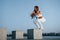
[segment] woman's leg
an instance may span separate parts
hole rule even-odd
[[[39,18],[37,21],[40,28],[41,29],[43,30],[43,26],[41,21],[40,20]]]
[[[36,28],[40,28],[40,26],[37,20],[32,21],[34,22],[34,24],[38,27]]]

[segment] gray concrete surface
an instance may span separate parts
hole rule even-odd
[[[7,30],[4,28],[0,28],[0,40],[7,40]]]
[[[29,39],[42,39],[42,30],[40,29],[28,29],[27,32],[28,36],[26,37]]]

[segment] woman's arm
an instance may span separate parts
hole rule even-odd
[[[40,11],[37,12],[39,17],[37,18],[41,19],[43,17]]]
[[[35,15],[33,11],[30,16],[31,16],[32,19]]]

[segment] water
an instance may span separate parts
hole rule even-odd
[[[60,36],[43,36],[43,39],[39,39],[40,40],[60,40]],[[35,40],[33,39],[27,39],[25,36],[24,39],[17,39],[20,40]],[[9,38],[6,40],[15,40],[10,38]],[[38,39],[34,39],[37,40],[38,40]]]
[[[44,36],[42,40],[60,40],[60,36]]]

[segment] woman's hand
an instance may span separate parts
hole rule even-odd
[[[35,12],[32,12],[30,16],[33,18],[35,16]]]

